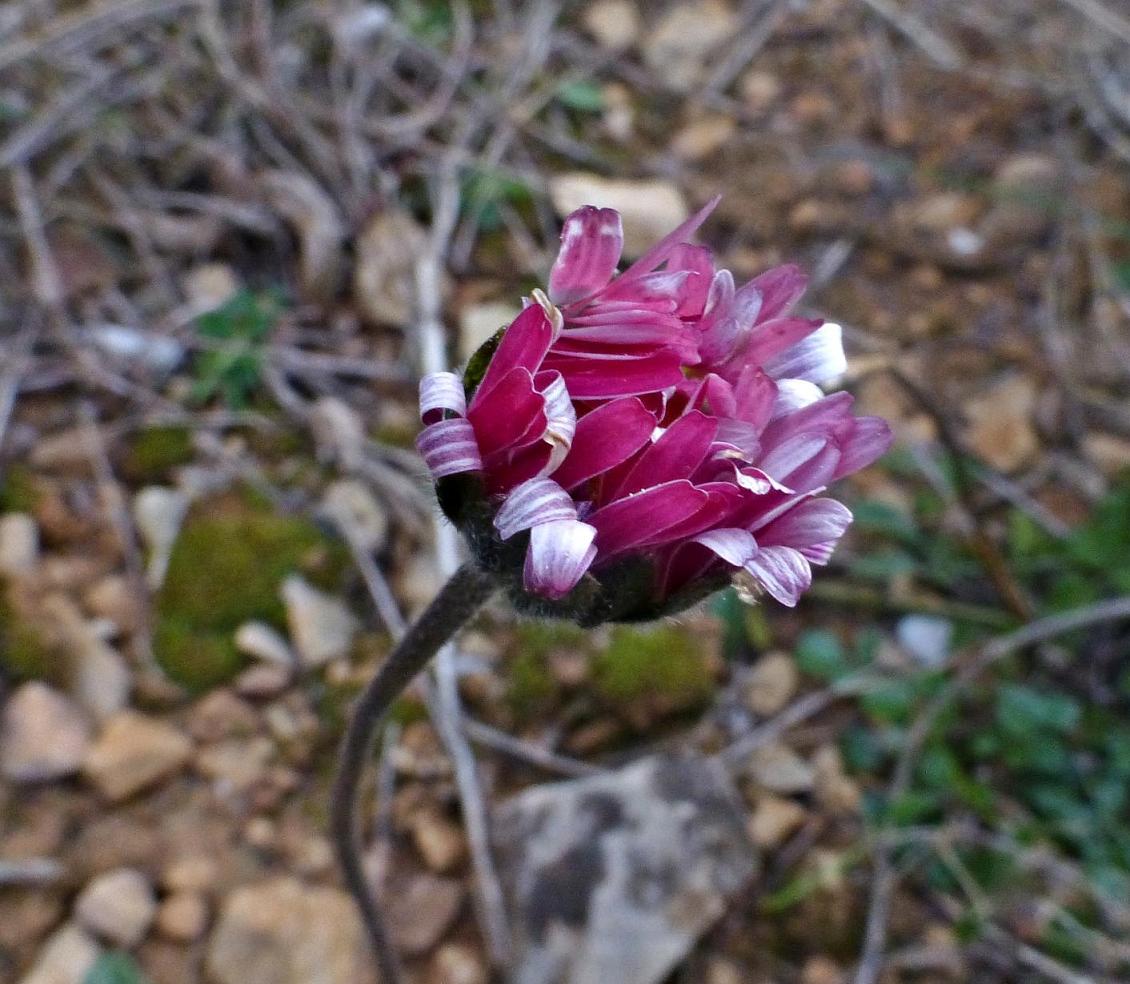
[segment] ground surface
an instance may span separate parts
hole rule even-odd
[[[417,374],[466,357],[546,274],[563,210],[627,183],[629,236],[650,240],[719,190],[726,197],[701,234],[740,278],[786,260],[813,271],[807,309],[845,324],[851,388],[866,411],[890,417],[900,438],[892,455],[843,490],[858,520],[827,574],[795,613],[724,597],[670,627],[588,633],[516,622],[503,606],[490,607],[467,635],[453,666],[478,769],[431,724],[422,691],[402,700],[382,754],[372,856],[412,975],[429,984],[487,981],[486,910],[472,905],[476,819],[514,791],[592,766],[617,767],[652,751],[725,751],[762,864],[671,979],[716,984],[1116,981],[1130,978],[1130,648],[1125,609],[1089,607],[1130,593],[1130,21],[1118,0],[1017,0],[989,5],[871,0],[724,3],[448,4],[59,2],[31,0],[0,9],[0,918],[0,980],[51,982],[340,982],[361,978],[359,939],[325,840],[327,789],[347,701],[387,652],[391,628],[436,592],[444,562],[413,441]],[[448,676],[435,689],[450,723],[455,693]]]

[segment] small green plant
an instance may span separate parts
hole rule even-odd
[[[242,408],[260,384],[264,357],[263,348],[279,316],[282,306],[280,297],[273,292],[257,293],[243,289],[220,307],[199,317],[197,321],[198,334],[210,345],[196,359],[196,382],[191,394],[194,402],[203,403],[219,397],[230,407]]]
[[[148,984],[148,980],[135,960],[129,954],[118,951],[110,951],[100,955],[83,979],[82,984]]]

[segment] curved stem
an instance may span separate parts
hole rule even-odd
[[[380,970],[382,984],[399,984],[402,978],[398,959],[363,867],[357,800],[362,773],[374,741],[374,736],[391,704],[439,650],[495,591],[495,581],[469,564],[457,570],[418,620],[411,626],[357,700],[342,743],[331,803],[331,833],[346,885],[357,903]]]

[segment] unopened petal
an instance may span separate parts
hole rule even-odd
[[[758,544],[754,537],[746,530],[734,528],[720,528],[703,533],[693,538],[693,542],[698,543],[708,548],[726,563],[736,567],[743,567],[758,553]]]
[[[620,214],[614,209],[596,207],[589,205],[574,211],[565,221],[561,236],[561,246],[549,277],[549,297],[556,305],[567,304],[590,296],[606,286],[615,272],[623,247],[623,234]]]
[[[539,374],[535,382],[542,387],[540,391],[545,403],[546,429],[543,439],[551,446],[551,453],[545,469],[547,474],[553,472],[565,459],[571,448],[577,425],[576,412],[563,378],[559,372]]]
[[[539,524],[531,529],[529,546],[524,567],[524,586],[532,593],[553,599],[561,598],[573,589],[595,559],[597,548],[592,544],[597,531],[591,526],[575,519],[562,519]]]
[[[787,607],[795,607],[801,596],[811,586],[812,574],[810,563],[798,550],[783,546],[763,547],[750,559],[744,563],[743,567],[771,597]]]
[[[437,479],[453,474],[481,470],[482,462],[473,427],[465,418],[453,418],[427,425],[417,438],[416,445],[431,473]]]
[[[544,523],[577,518],[576,506],[566,491],[555,481],[542,477],[536,477],[520,484],[511,491],[499,509],[493,521],[501,539],[506,540],[522,531]]]
[[[767,362],[764,369],[775,378],[792,378],[818,384],[842,375],[848,369],[842,342],[842,329],[840,325],[826,321],[819,329]]]
[[[461,416],[466,416],[466,400],[462,381],[452,372],[434,372],[426,375],[420,380],[419,389],[420,414],[423,421],[429,424],[441,420],[445,412],[449,411]]]

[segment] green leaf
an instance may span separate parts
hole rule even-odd
[[[1005,683],[997,691],[996,717],[997,723],[1005,732],[1015,737],[1032,737],[1040,731],[1050,731],[1061,734],[1069,734],[1077,728],[1082,718],[1082,707],[1079,701],[1065,694],[1043,692],[1021,684]]]
[[[581,112],[598,113],[604,110],[605,104],[603,91],[600,85],[590,80],[579,80],[561,85],[557,91],[556,96],[557,100],[568,108]]]
[[[147,984],[147,979],[133,958],[126,953],[115,951],[102,953],[83,980],[83,984]]]
[[[826,680],[835,680],[845,675],[850,669],[844,649],[838,637],[831,631],[815,629],[805,631],[798,640],[796,651],[797,666],[805,673]]]

